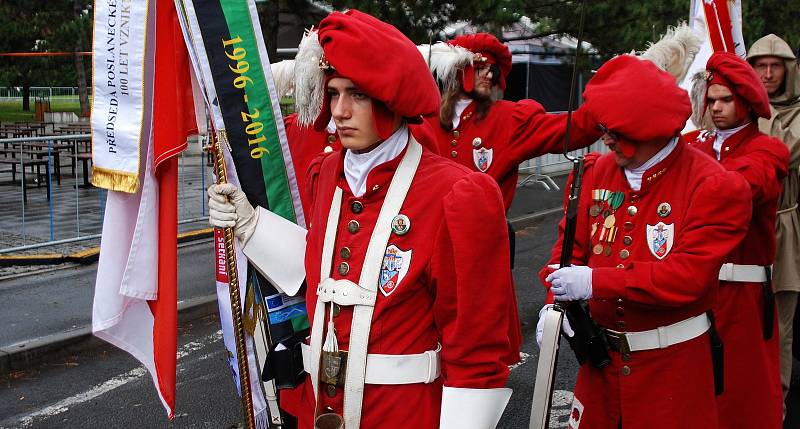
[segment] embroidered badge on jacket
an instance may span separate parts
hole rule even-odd
[[[481,148],[473,149],[473,158],[475,166],[482,172],[486,172],[491,165],[493,156],[493,149]]]
[[[662,222],[658,222],[655,226],[647,224],[647,241],[649,249],[654,256],[659,259],[663,259],[672,249],[674,238],[674,224],[665,224]]]
[[[394,292],[399,284],[407,273],[411,263],[412,250],[403,251],[394,245],[390,245],[386,249],[382,263],[379,281],[379,288],[383,295],[387,297]]]

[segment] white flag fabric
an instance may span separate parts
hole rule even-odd
[[[690,8],[690,19],[689,24],[695,35],[703,41],[700,49],[683,80],[679,86],[690,93],[692,85],[692,77],[699,71],[705,70],[706,64],[713,52],[718,51],[734,52],[742,58],[746,57],[746,47],[743,40],[742,31],[742,15],[741,0],[692,0]],[[695,130],[699,127],[689,118],[683,132],[685,133]]]

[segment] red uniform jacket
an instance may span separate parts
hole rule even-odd
[[[434,428],[438,426],[442,385],[469,388],[504,388],[508,373],[506,357],[520,352],[512,349],[507,333],[519,322],[508,314],[507,305],[513,294],[508,252],[495,251],[508,248],[507,233],[498,186],[487,176],[473,173],[425,149],[419,166],[401,210],[410,219],[410,231],[404,235],[392,234],[388,243],[403,254],[398,284],[388,290],[381,288],[374,309],[368,352],[386,354],[413,354],[435,349],[441,343],[442,376],[431,384],[365,385],[362,424],[364,429],[396,427]],[[316,310],[316,285],[320,280],[320,261],[328,214],[335,186],[343,188],[342,212],[338,224],[331,278],[358,281],[368,242],[391,179],[402,156],[376,167],[368,177],[366,194],[354,198],[343,175],[344,151],[328,155],[312,166],[308,181],[310,192],[309,229],[305,262],[308,287],[306,296],[310,321]],[[306,382],[293,391],[283,391],[282,406],[299,417],[301,428],[312,428],[315,403],[313,390],[308,376]],[[334,321],[340,349],[347,350],[352,317],[352,307],[343,307]],[[343,400],[342,389],[337,389],[335,397],[329,397],[324,386],[320,391],[320,410],[329,407],[342,414]],[[349,272],[342,274],[337,268],[341,262],[349,263]],[[351,220],[359,223],[355,233],[347,229]]]
[[[341,144],[336,133],[320,132],[314,130],[313,126],[302,126],[297,123],[297,114],[291,114],[286,117],[284,121],[288,143],[297,180],[304,211],[307,214],[310,208],[307,199],[304,194],[306,188],[305,184],[306,174],[312,161],[329,147],[331,151],[336,151],[341,148]]]
[[[622,169],[616,164],[614,154],[588,159],[580,199],[573,258],[573,264],[592,266],[593,297],[588,301],[592,318],[603,327],[620,331],[642,331],[668,325],[708,311],[713,305],[720,264],[745,234],[750,211],[746,185],[741,178],[720,168],[714,161],[681,140],[667,157],[644,173],[640,191],[632,191]],[[615,429],[621,420],[623,428],[714,428],[716,420],[712,366],[708,334],[662,349],[632,352],[629,362],[623,361],[619,353],[611,351],[612,363],[601,370],[586,363],[579,369],[570,427]],[[604,213],[592,217],[594,205],[613,211],[617,232],[612,244],[600,239],[604,234]],[[593,199],[593,189],[624,193],[624,201],[615,211],[605,202]],[[559,261],[564,229],[563,219],[559,227],[560,235],[552,251],[551,264]],[[593,250],[598,244],[603,249],[599,254]],[[551,271],[545,266],[542,276]]]
[[[437,117],[426,118],[435,131],[440,155],[447,157],[475,171],[483,171],[493,177],[500,186],[506,211],[511,205],[516,189],[519,165],[524,161],[548,153],[557,153],[563,151],[567,114],[546,114],[543,107],[533,100],[523,100],[517,103],[501,100],[492,104],[485,118],[478,120],[475,113],[475,102],[471,103],[462,113],[458,127],[451,131],[443,129]],[[583,112],[579,110],[573,113],[570,146],[571,150],[589,146],[601,135],[583,116]]]
[[[725,392],[718,397],[720,428],[782,428],[783,402],[780,375],[777,322],[773,323],[773,334],[770,340],[764,341],[762,331],[764,313],[763,306],[762,283],[722,282],[714,311],[718,329],[724,344],[725,362]],[[749,265],[772,265],[776,251],[775,227],[777,206],[788,164],[789,155],[787,147],[779,140],[760,133],[755,122],[726,139],[721,149],[720,163],[727,170],[737,173],[748,182],[752,201],[752,214],[746,238],[726,257],[725,262]],[[713,148],[714,134],[701,133],[692,145],[716,158]]]

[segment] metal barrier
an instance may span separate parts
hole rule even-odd
[[[30,98],[71,97],[78,97],[78,87],[30,87]],[[23,94],[21,87],[15,87],[0,87],[0,100],[22,98]],[[91,94],[92,88],[90,85],[87,89],[88,93]]]
[[[551,176],[557,175],[569,172],[572,167],[571,162],[566,159],[562,154],[548,154],[529,160],[522,163],[519,168],[520,174],[527,174],[527,177],[518,182],[518,187],[525,186],[531,183],[536,183],[540,184],[547,190],[560,190],[559,186],[554,182]],[[608,149],[601,141],[597,141],[587,148],[577,150],[569,153],[573,156],[582,155],[592,152],[607,153]]]
[[[0,213],[0,226],[6,238],[0,239],[0,254],[30,250],[54,244],[65,244],[98,238],[101,232],[107,191],[90,186],[90,134],[79,134],[1,139],[0,167],[14,166],[14,160],[25,160],[25,164],[17,163],[21,169],[16,173],[0,171]],[[212,181],[211,172],[201,148],[202,141],[193,140],[179,158],[179,180],[178,199],[179,223],[183,224],[205,220],[207,216],[205,187]],[[524,177],[517,186],[524,186],[530,183],[540,183],[547,191],[560,189],[551,176],[567,172],[572,166],[561,154],[548,154],[521,163],[519,170]],[[600,141],[587,148],[571,154],[584,154],[591,151],[608,151]],[[27,168],[31,169],[33,180],[26,174],[25,181],[20,177]],[[64,168],[72,168],[71,175],[63,174]],[[33,173],[35,167],[44,170]],[[13,180],[11,187],[6,185]]]
[[[63,244],[98,238],[101,232],[107,191],[93,187],[90,180],[91,160],[90,134],[78,134],[0,139],[0,201],[0,226],[3,232],[0,242],[0,254],[28,250],[52,244]],[[179,158],[178,219],[181,224],[205,220],[207,216],[205,193],[206,183],[211,180],[211,172],[201,148],[201,142],[191,139],[189,147]]]

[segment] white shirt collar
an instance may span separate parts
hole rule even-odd
[[[408,127],[404,121],[401,125],[392,135],[369,152],[361,153],[356,153],[348,149],[345,153],[344,158],[344,171],[347,182],[355,197],[361,197],[366,191],[366,184],[368,175],[374,167],[397,157],[403,150],[406,146],[408,141]]]
[[[452,119],[453,129],[456,129],[460,123],[461,115],[467,107],[473,100],[471,99],[460,99],[456,101],[454,108],[453,118]]]
[[[632,169],[624,168],[624,171],[627,179],[632,190],[637,191],[641,190],[641,185],[643,174],[649,169],[667,157],[675,148],[678,142],[678,137],[675,137],[663,148],[647,161],[640,166]]]
[[[750,122],[745,123],[745,124],[735,128],[722,130],[720,129],[715,130],[715,138],[714,142],[712,146],[718,160],[720,159],[721,148],[724,143],[729,137],[748,126]]]

